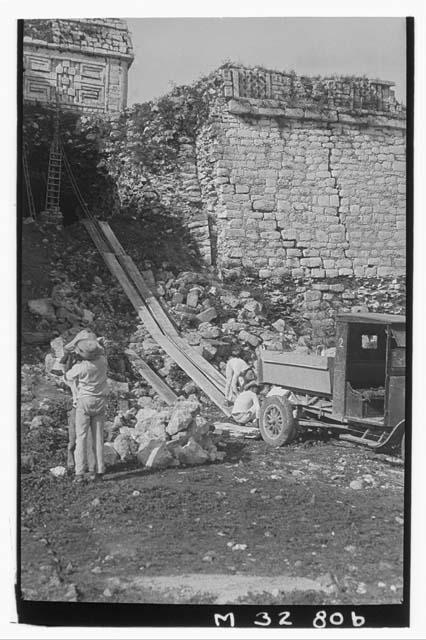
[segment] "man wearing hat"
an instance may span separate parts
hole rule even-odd
[[[80,361],[80,357],[77,354],[75,348],[79,341],[87,339],[97,340],[100,345],[103,346],[104,338],[97,338],[96,334],[90,329],[86,328],[78,332],[74,338],[63,347],[63,355],[59,362],[60,366],[58,374],[64,375],[71,369],[73,365]],[[67,458],[67,467],[69,471],[73,471],[75,467],[76,429],[76,424],[77,386],[75,379],[70,381],[65,379],[66,384],[70,387],[72,394],[72,407],[68,413],[68,430],[69,436]],[[96,470],[96,461],[93,451],[91,430],[89,429],[87,439],[87,453],[89,474],[94,475]]]
[[[96,339],[90,338],[85,338],[78,340],[74,339],[73,346],[75,353],[80,357],[81,361],[73,365],[65,375],[68,381],[75,381],[77,389],[76,424],[75,471],[77,481],[82,481],[87,461],[87,440],[89,431],[91,432],[93,453],[96,461],[96,472],[92,479],[101,477],[104,472],[103,449],[103,434],[107,392],[107,362],[102,348]]]

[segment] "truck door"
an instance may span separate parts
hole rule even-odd
[[[389,336],[386,389],[385,416],[385,424],[388,426],[394,426],[405,418],[405,367],[406,345],[406,336],[405,327],[401,326],[391,326],[389,329]]]

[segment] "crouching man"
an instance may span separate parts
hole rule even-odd
[[[241,393],[239,393],[235,400],[232,411],[232,418],[240,424],[244,425],[254,421],[257,423],[259,416],[260,407],[257,394],[259,389],[255,382],[249,382]]]
[[[78,340],[75,346],[75,352],[82,360],[73,365],[65,375],[66,380],[76,382],[77,394],[76,419],[75,473],[77,482],[82,482],[84,478],[84,472],[87,465],[87,442],[89,430],[91,432],[93,456],[96,462],[95,471],[89,478],[93,480],[102,478],[104,471],[103,448],[104,444],[103,437],[107,391],[107,362],[102,348],[96,340],[90,339]]]

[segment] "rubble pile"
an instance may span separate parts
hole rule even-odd
[[[181,272],[175,277],[165,263],[161,269],[155,270],[151,263],[145,263],[142,275],[155,292],[175,322],[185,340],[204,358],[223,371],[230,355],[238,355],[249,361],[256,360],[256,349],[289,350],[297,347],[298,337],[293,327],[280,317],[271,323],[263,303],[248,290],[243,290],[236,293],[209,272],[203,273],[191,271]],[[152,366],[176,392],[192,393],[196,391],[192,382],[188,383],[188,379],[168,356],[164,354],[141,323],[131,338],[129,346]]]
[[[110,381],[111,396],[116,401],[114,406],[120,406],[120,398],[127,396],[126,400],[121,399],[122,409],[115,412],[105,424],[104,459],[107,468],[123,463],[130,463],[150,469],[202,464],[222,460],[225,454],[219,450],[221,437],[214,433],[214,426],[200,415],[201,405],[194,395],[179,399],[172,407],[165,405],[152,391],[137,382],[131,391],[129,385]],[[40,467],[48,467],[52,476],[61,477],[67,474],[64,465],[68,438],[67,425],[68,413],[72,405],[69,393],[64,392],[66,387],[62,380],[51,374],[43,373],[42,368],[34,365],[25,365],[22,374],[24,395],[21,410],[22,444],[21,466],[24,473],[33,471]]]
[[[149,396],[141,396],[138,401],[139,409],[134,408],[117,415],[113,422],[107,425],[107,441],[105,445],[105,458],[107,467],[121,461],[127,462],[137,459],[138,464],[147,468],[162,468],[183,465],[193,465],[222,460],[224,455],[216,446],[217,440],[213,434],[214,427],[200,415],[201,405],[194,396],[178,400],[172,408]]]

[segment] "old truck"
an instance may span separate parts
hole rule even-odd
[[[373,313],[341,313],[336,318],[335,356],[312,355],[295,352],[260,351],[258,362],[258,379],[260,383],[272,385],[269,396],[265,398],[260,408],[259,426],[263,441],[276,448],[293,440],[299,428],[324,429],[344,440],[368,446],[379,451],[398,450],[404,455],[405,437],[405,375],[406,329],[405,316]]]

